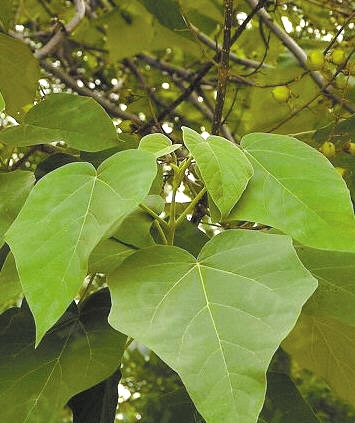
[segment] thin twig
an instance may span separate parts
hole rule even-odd
[[[74,16],[70,22],[66,25],[58,30],[43,47],[36,51],[34,54],[37,59],[42,59],[49,56],[57,47],[64,39],[67,35],[71,33],[78,25],[81,21],[85,15],[85,4],[84,0],[75,0],[75,7],[76,11]]]
[[[47,60],[41,60],[40,63],[43,68],[66,84],[66,86],[71,88],[77,93],[82,95],[91,97],[97,101],[112,117],[116,117],[120,118],[124,120],[129,120],[139,125],[142,123],[138,116],[121,111],[116,105],[103,97],[97,91],[89,89],[85,86],[79,87],[76,80],[70,76],[63,70],[55,66]]]
[[[195,34],[199,40],[207,46],[214,50],[222,51],[222,46],[218,44],[216,46],[216,42],[210,38],[196,27],[190,23],[189,27]],[[265,64],[261,64],[260,62],[238,57],[234,53],[230,53],[230,60],[237,64],[239,64],[249,68],[259,68],[260,66],[266,68],[272,68],[272,66]]]
[[[321,89],[323,94],[337,104],[339,104],[346,110],[352,113],[355,113],[355,106],[349,102],[333,93],[331,89],[320,72],[308,70],[307,65],[307,55],[303,49],[277,24],[272,19],[266,10],[263,8],[257,12],[261,19],[280,40],[295,57],[301,66],[306,69],[313,80]],[[247,0],[250,6],[254,8],[258,5],[258,0]]]

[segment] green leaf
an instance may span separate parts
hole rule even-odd
[[[210,239],[207,235],[197,227],[190,222],[186,220],[176,228],[174,239],[174,245],[175,245],[186,250],[196,257],[197,257],[203,246]]]
[[[124,244],[137,248],[143,248],[155,245],[155,242],[150,232],[150,231],[154,218],[142,209],[139,207],[128,215],[120,224],[116,231],[114,232],[113,237]],[[159,195],[149,195],[142,203],[147,206],[153,211],[159,215],[164,208],[164,201]]]
[[[35,180],[34,176],[32,172],[15,170],[17,171],[5,173],[0,173],[0,246],[3,242],[3,236],[18,214],[26,199],[34,184]]]
[[[119,368],[113,375],[93,387],[74,396],[68,403],[73,412],[73,423],[112,423],[115,419],[118,397],[118,393],[117,386],[121,378],[121,373]]]
[[[63,166],[69,163],[78,162],[79,160],[74,156],[70,154],[64,153],[59,152],[51,155],[38,164],[35,170],[35,176],[37,180],[38,180],[47,174],[58,168]]]
[[[115,372],[120,363],[126,340],[125,336],[111,328],[106,321],[110,308],[110,296],[108,290],[104,289],[89,297],[79,310],[74,301],[57,325],[46,334],[37,349],[34,348],[35,336],[34,322],[28,307],[24,303],[21,309],[13,308],[5,312],[0,318],[0,371],[1,375],[0,386],[0,421],[5,422],[13,421],[18,423],[35,422],[57,423],[63,407],[72,396],[102,381]]]
[[[267,376],[267,391],[265,404],[262,413],[263,421],[270,423],[320,423],[310,407],[305,401],[300,394],[293,382],[288,375],[274,372],[270,372]]]
[[[180,12],[179,6],[177,2],[173,0],[160,0],[157,2],[154,0],[139,0],[149,12],[154,15],[163,26],[165,26],[171,30],[186,30],[187,26]]]
[[[324,379],[331,388],[333,393],[349,403],[354,407],[355,405],[355,329],[354,327],[331,316],[301,313],[301,316],[292,332],[283,343],[283,348],[288,352],[299,367],[308,369],[320,378]]]
[[[324,156],[309,146],[291,137],[273,134],[254,133],[244,137],[241,144],[254,168],[254,174],[248,186],[241,199],[231,213],[228,219],[253,221],[274,227],[290,235],[301,243],[315,248],[344,251],[355,251],[355,223],[352,205],[349,192],[343,179]]]
[[[205,244],[197,260],[188,252],[177,247],[158,246],[140,250],[126,259],[117,272],[108,279],[114,303],[108,321],[120,331],[141,341],[154,351],[179,374],[196,406],[207,422],[222,421],[228,423],[254,423],[261,409],[265,393],[265,373],[272,357],[281,341],[289,333],[296,321],[302,306],[315,289],[316,281],[301,264],[293,248],[289,237],[250,231],[231,231],[221,233]]]
[[[343,253],[339,252],[318,250],[301,246],[296,246],[297,253],[305,267],[318,279],[319,285],[315,293],[307,302],[304,309],[308,314],[321,315],[330,315],[355,327],[355,288],[354,284],[355,264],[355,254],[351,253]]]
[[[105,22],[107,38],[107,47],[109,51],[111,61],[114,62],[130,57],[150,48],[153,37],[152,24],[152,16],[146,13],[146,10],[135,0],[130,0],[129,7],[119,10],[117,8],[106,17]]]
[[[91,152],[107,149],[111,147],[117,146],[118,142],[116,131],[111,119],[102,107],[92,98],[75,95],[62,93],[48,95],[45,99],[30,109],[25,116],[22,124],[14,127],[8,128],[0,132],[0,140],[7,144],[18,146],[24,146],[62,141],[74,148]]]
[[[9,305],[13,306],[16,299],[18,299],[22,292],[22,288],[20,282],[14,258],[12,252],[8,253],[4,263],[1,269],[0,276],[0,313],[4,310],[9,307]]]
[[[223,216],[228,214],[241,196],[247,185],[249,180],[252,176],[253,172],[252,166],[240,148],[223,138],[216,136],[210,136],[206,140],[196,132],[189,128],[183,126],[183,138],[185,144],[195,159],[207,188],[209,193]]]
[[[112,156],[101,164],[97,170],[89,163],[71,163],[56,170],[43,177],[35,186],[19,215],[7,233],[6,238],[14,255],[23,289],[35,318],[37,331],[37,342],[65,310],[76,294],[87,272],[88,258],[95,247],[105,234],[110,236],[112,228],[135,208],[146,197],[156,173],[155,159],[153,155],[141,150],[128,150]]]
[[[99,242],[99,243],[94,249],[89,258],[88,269],[89,273],[103,273],[107,275],[113,273],[116,268],[123,262],[125,258],[134,253],[137,250],[131,246],[128,246],[122,243],[117,240],[111,238],[109,239],[105,239]]]
[[[40,72],[37,60],[34,57],[29,47],[23,42],[0,33],[0,55],[1,59],[0,66],[0,89],[6,104],[6,112],[17,120],[21,119],[24,113],[24,107],[33,103],[35,96],[39,78],[40,78]]]
[[[0,91],[0,112],[2,112],[4,110],[5,106],[5,101]]]
[[[181,147],[181,144],[176,144],[172,145],[171,140],[166,136],[162,134],[148,134],[141,139],[139,146],[139,148],[144,150],[149,151],[154,154],[157,158],[171,153]]]
[[[2,0],[1,4],[0,13],[0,26],[5,33],[9,31],[10,27],[15,15],[15,12],[16,0]]]

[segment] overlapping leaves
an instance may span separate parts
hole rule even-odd
[[[262,406],[265,392],[265,374],[271,358],[281,341],[293,327],[303,304],[315,289],[316,281],[300,263],[288,237],[245,231],[227,231],[213,238],[203,247],[197,260],[186,251],[176,247],[158,246],[141,250],[130,256],[110,278],[110,287],[113,298],[113,307],[109,319],[112,325],[121,331],[142,341],[151,348],[180,375],[196,406],[207,421],[242,422],[254,422]]]
[[[270,134],[255,133],[244,137],[241,144],[254,169],[254,173],[241,199],[230,214],[229,219],[233,219],[253,221],[272,226],[290,235],[301,243],[315,248],[344,251],[355,251],[355,223],[352,205],[349,192],[344,181],[328,160],[317,151],[292,137]]]
[[[69,399],[77,393],[97,384],[114,373],[119,366],[125,343],[126,337],[110,327],[106,321],[110,308],[110,296],[107,288],[91,296],[79,309],[73,302],[59,322],[45,336],[37,349],[34,349],[35,337],[35,328],[32,316],[26,302],[19,308],[13,308],[6,311],[0,318],[0,421],[5,422],[11,421],[20,423],[33,422],[57,423],[62,409]],[[117,394],[117,385],[112,387]]]
[[[37,342],[47,330],[59,318],[76,294],[87,272],[88,258],[94,248],[105,234],[110,235],[116,224],[133,210],[146,197],[156,173],[155,159],[152,154],[141,150],[128,150],[115,154],[103,162],[97,170],[89,163],[72,163],[55,170],[41,179],[32,191],[20,213],[6,235],[6,240],[9,244],[14,255],[23,289],[35,318],[37,331]]]
[[[253,168],[243,152],[240,148],[223,138],[216,136],[209,136],[206,141],[201,135],[189,128],[183,127],[183,133],[184,143],[195,159],[209,193],[217,206],[222,216],[226,216],[241,196],[253,174]]]

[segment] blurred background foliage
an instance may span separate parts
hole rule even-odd
[[[1,131],[23,121],[32,105],[51,93],[68,92],[93,97],[111,116],[125,149],[136,145],[141,136],[153,132],[163,132],[175,142],[181,142],[181,126],[186,125],[203,134],[211,133],[213,117],[216,112],[216,96],[220,67],[219,61],[224,27],[224,1],[216,0],[1,0],[0,17],[0,170],[29,169],[35,171],[37,178],[75,158],[99,162],[111,153],[84,153],[85,157],[61,142],[27,147],[15,147],[4,142]],[[355,192],[355,4],[352,0],[268,1],[242,0],[234,3],[226,92],[219,134],[237,143],[244,134],[257,131],[293,135],[322,152],[342,174],[354,200]],[[134,341],[125,352],[117,420],[130,423],[141,421],[146,423],[203,422],[177,375],[156,356]],[[284,373],[292,376],[321,423],[355,422],[355,413],[333,396],[324,383],[292,365]],[[260,422],[272,423],[268,417],[272,401],[272,391],[268,396]],[[68,410],[63,410],[63,421],[69,421]]]

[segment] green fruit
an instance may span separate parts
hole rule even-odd
[[[334,50],[333,50],[330,57],[332,62],[337,65],[341,65],[345,63],[346,59],[346,56],[344,51],[340,49],[336,49]]]
[[[334,157],[336,152],[334,143],[330,142],[331,141],[327,141],[323,143],[319,149],[320,152],[325,156],[328,158],[330,158]]]
[[[324,65],[325,61],[323,53],[319,50],[313,50],[315,51],[311,51],[307,57],[306,65],[309,70],[318,70],[322,69],[323,65]]]
[[[335,168],[339,174],[343,177],[346,173],[346,169],[341,167],[335,167]]]
[[[344,151],[351,154],[351,155],[355,155],[355,143],[348,141],[349,142],[345,142],[343,146],[343,151]]]
[[[272,94],[276,101],[277,101],[280,103],[284,103],[288,101],[291,95],[291,93],[290,89],[286,86],[277,86],[279,87],[275,87],[272,91]]]

